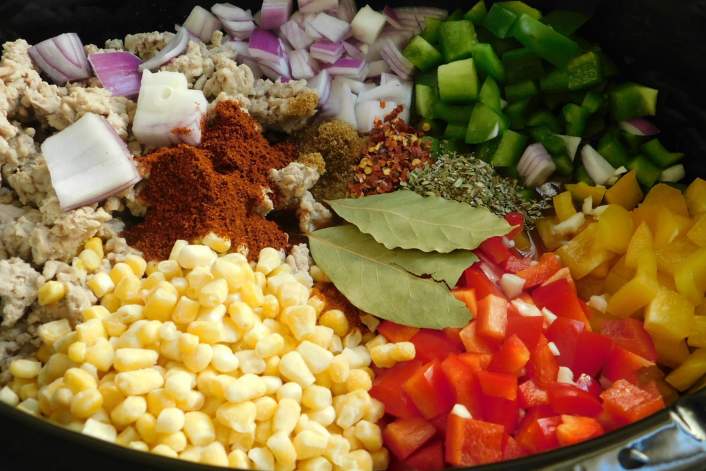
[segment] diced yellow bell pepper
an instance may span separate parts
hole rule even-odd
[[[694,305],[681,295],[665,288],[658,289],[657,294],[648,305],[645,311],[644,322],[645,329],[650,333],[663,339],[677,341],[686,338],[692,332],[694,315]]]
[[[693,268],[690,263],[685,263],[676,269],[674,276],[675,285],[679,293],[685,297],[691,302],[695,304],[699,303],[704,296],[704,289],[700,288],[696,281],[695,274]]]
[[[692,217],[702,213],[706,212],[706,181],[700,178],[696,178],[688,187],[685,193],[686,202],[690,213]]]
[[[701,303],[696,305],[695,308],[695,316],[706,316],[706,299],[705,299],[701,301]]]
[[[582,203],[586,198],[591,197],[593,206],[595,207],[599,205],[603,198],[606,192],[606,188],[602,186],[591,186],[582,181],[575,184],[566,184],[565,187],[577,202]]]
[[[681,340],[677,341],[673,341],[665,339],[652,335],[653,341],[658,358],[658,363],[671,368],[675,368],[682,364],[688,357],[690,352],[685,340]]]
[[[706,373],[706,349],[698,349],[693,352],[681,365],[670,373],[666,378],[667,382],[680,391],[685,391]]]
[[[610,272],[605,279],[605,283],[604,284],[606,292],[612,294],[616,292],[633,278],[635,274],[635,270],[627,266],[625,262],[625,257],[621,257],[613,266]]]
[[[591,296],[596,295],[601,295],[606,292],[604,279],[596,277],[593,274],[575,282],[578,295],[582,299],[590,299]]]
[[[537,221],[536,224],[537,231],[544,246],[548,251],[552,251],[556,249],[560,246],[561,240],[554,234],[553,229],[554,226],[557,222],[555,217],[545,217]]]
[[[590,274],[590,276],[600,279],[605,278],[609,273],[611,268],[614,263],[614,258],[612,257],[608,259],[595,268]]]
[[[686,235],[689,240],[695,244],[701,247],[706,247],[706,214],[702,214],[697,217],[693,225],[689,230]]]
[[[625,260],[627,266],[635,269],[640,273],[651,278],[656,278],[657,272],[657,261],[654,249],[652,234],[646,223],[642,223],[635,231],[628,245]]]
[[[597,224],[594,223],[589,225],[573,239],[559,248],[556,253],[560,256],[564,265],[570,269],[571,273],[575,280],[581,279],[590,273],[597,267],[614,256],[612,254],[598,245],[596,236],[598,228]]]
[[[685,237],[679,237],[667,245],[656,249],[657,262],[659,270],[674,275],[675,271],[689,259],[698,248],[698,247]]]
[[[693,319],[692,330],[689,335],[687,341],[688,345],[692,347],[706,347],[706,316],[700,315],[695,315]]]
[[[674,279],[670,274],[664,273],[658,271],[657,276],[657,280],[660,285],[665,288],[669,289],[673,291],[678,291],[675,284]]]
[[[692,222],[690,218],[682,215],[677,214],[666,207],[659,207],[655,225],[653,228],[654,234],[654,244],[656,248],[666,246],[690,228]]]
[[[611,188],[606,191],[605,196],[606,201],[611,204],[617,204],[629,210],[633,209],[643,198],[643,194],[636,177],[636,172],[632,170],[621,177]]]
[[[515,244],[515,248],[522,251],[526,251],[532,249],[532,243],[526,231],[520,231],[513,239]]]
[[[625,318],[630,316],[642,308],[648,305],[657,294],[659,287],[657,281],[653,278],[639,274],[637,275],[617,290],[610,298],[608,302],[607,312],[617,317]]]
[[[621,206],[616,204],[610,204],[600,215],[598,221],[598,231],[597,236],[601,245],[612,252],[619,254],[625,253],[632,236],[635,228],[633,220],[629,212]]]
[[[660,183],[656,185],[649,191],[640,207],[647,206],[666,207],[677,214],[688,217],[689,215],[687,204],[684,196],[681,191],[673,187],[663,183]]]
[[[564,221],[573,215],[577,213],[573,203],[571,194],[568,190],[553,197],[553,204],[555,212],[559,222]]]

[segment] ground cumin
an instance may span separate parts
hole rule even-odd
[[[273,222],[262,216],[263,188],[269,187],[268,174],[271,169],[283,167],[296,158],[296,153],[291,146],[271,146],[261,134],[259,125],[233,101],[223,101],[217,105],[213,116],[204,126],[201,146],[180,145],[161,149],[138,159],[141,169],[148,176],[140,196],[148,206],[144,220],[126,231],[125,236],[130,244],[143,251],[147,259],[163,259],[167,257],[174,242],[179,239],[196,241],[210,232],[229,237],[234,248],[245,246],[255,258],[262,247],[283,248],[287,246],[287,235]]]

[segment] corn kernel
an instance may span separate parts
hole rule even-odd
[[[157,434],[155,430],[156,422],[156,418],[149,413],[145,413],[137,419],[135,423],[135,427],[143,441],[149,444],[155,443],[157,439]]]
[[[133,441],[128,444],[127,446],[132,449],[133,449],[140,451],[147,452],[149,451],[149,447],[145,442],[138,440],[137,441]]]
[[[307,304],[313,307],[318,315],[320,315],[324,310],[326,305],[326,301],[320,296],[317,295],[310,297],[307,302]]]
[[[336,434],[330,434],[329,441],[327,448],[324,452],[324,456],[330,461],[338,466],[342,466],[350,451],[350,443],[342,435]]]
[[[104,372],[109,370],[112,364],[114,356],[114,350],[112,345],[106,338],[98,338],[93,345],[88,347],[86,353],[85,361],[93,365],[100,371]]]
[[[19,403],[19,398],[15,392],[8,386],[4,386],[0,391],[0,401],[13,407]]]
[[[240,370],[244,373],[261,374],[265,371],[266,365],[265,361],[256,354],[255,350],[241,350],[234,353],[238,359]]]
[[[354,391],[358,389],[361,389],[365,391],[369,391],[372,387],[372,379],[365,370],[361,369],[354,369],[350,371],[350,372],[348,377],[346,381],[346,387],[348,391]]]
[[[230,292],[234,292],[238,290],[244,285],[254,281],[254,275],[252,269],[245,263],[234,261],[230,261],[224,257],[221,258],[216,260],[212,267],[212,272],[215,277],[225,279],[228,284]]]
[[[210,267],[217,258],[216,253],[208,247],[204,245],[192,245],[190,244],[183,247],[178,253],[176,259],[180,266],[187,269],[192,269],[196,267]]]
[[[21,400],[25,400],[29,398],[37,398],[38,392],[38,386],[34,383],[29,383],[20,387],[19,396]]]
[[[63,336],[71,332],[71,326],[67,319],[61,319],[59,320],[47,322],[39,326],[37,332],[40,339],[47,345],[53,345],[55,341],[56,341]]]
[[[74,394],[89,389],[95,389],[97,385],[96,379],[89,373],[83,369],[74,367],[67,370],[63,376],[64,384],[71,389]]]
[[[271,294],[268,294],[263,296],[263,302],[260,308],[260,316],[264,318],[275,318],[279,313],[279,303],[277,297]]]
[[[316,324],[316,312],[311,306],[305,305],[299,306],[292,306],[285,309],[282,314],[282,320],[285,325],[287,325],[294,336],[297,340],[301,340],[305,336],[313,331]]]
[[[183,411],[175,407],[162,409],[158,416],[155,429],[157,433],[168,433],[166,434],[174,433],[181,430],[184,426],[185,420],[185,416]]]
[[[82,312],[82,317],[84,321],[96,318],[101,320],[105,319],[110,315],[110,311],[105,307],[101,305],[97,305],[89,307]]]
[[[388,343],[386,338],[382,335],[377,335],[370,340],[365,343],[366,348],[370,351],[374,348],[380,345],[384,345]]]
[[[130,271],[129,275],[123,276],[115,286],[114,293],[123,304],[140,304],[142,301],[142,295],[141,291],[142,287],[141,281]]]
[[[281,401],[286,398],[292,399],[297,402],[301,402],[302,397],[303,393],[303,388],[297,383],[293,382],[289,382],[284,384],[278,389],[277,394],[277,400]]]
[[[244,302],[233,302],[228,307],[228,313],[235,324],[241,331],[249,331],[258,321],[258,319],[251,307]]]
[[[177,452],[168,446],[164,444],[159,444],[151,449],[151,453],[166,457],[177,458],[178,456]]]
[[[186,436],[191,443],[196,446],[204,446],[214,441],[215,439],[215,429],[211,418],[205,413],[197,411],[193,411],[191,412],[187,412],[184,417],[184,425],[183,429]]]
[[[87,282],[87,286],[94,294],[96,296],[100,298],[113,291],[115,284],[111,277],[107,273],[103,272],[98,272],[90,277]]]
[[[249,450],[248,453],[248,457],[252,461],[254,465],[254,469],[269,470],[275,469],[275,460],[274,456],[270,450],[266,448],[262,447],[257,447]]]
[[[350,469],[354,469],[362,471],[373,471],[373,461],[372,457],[368,451],[362,449],[351,451],[348,457],[348,462],[350,463],[347,468]]]
[[[234,449],[227,455],[228,461],[228,467],[232,468],[241,469],[251,469],[251,463],[245,451],[240,449]]]
[[[38,301],[40,305],[44,305],[53,304],[63,299],[66,294],[66,288],[64,284],[60,282],[52,280],[53,281],[48,281],[41,286],[38,291]]]
[[[141,286],[143,290],[151,291],[163,282],[165,282],[167,279],[164,273],[160,271],[155,271],[150,274],[145,278],[141,280]]]
[[[24,400],[17,405],[17,408],[23,411],[32,415],[36,415],[39,414],[40,410],[39,404],[37,400],[33,398],[29,398]]]
[[[148,412],[156,417],[160,414],[163,409],[176,407],[176,403],[169,393],[167,393],[162,387],[157,389],[154,389],[147,394],[147,408]]]
[[[283,432],[287,434],[291,433],[295,428],[301,413],[301,408],[299,404],[296,400],[289,398],[284,398],[279,401],[277,409],[273,418],[273,430],[276,432]]]
[[[200,307],[198,315],[197,320],[201,321],[220,322],[224,320],[226,312],[226,308],[222,303],[213,307]]]
[[[187,328],[187,332],[197,336],[201,342],[208,344],[214,344],[220,341],[222,336],[222,325],[220,322],[202,321],[198,320],[190,323]]]
[[[345,347],[341,353],[340,356],[347,360],[351,368],[360,368],[369,366],[371,362],[371,355],[364,346],[357,346],[355,347]]]
[[[103,423],[93,419],[89,418],[84,424],[81,432],[92,437],[112,442],[114,442],[117,436],[117,432],[112,425]]]
[[[84,245],[85,249],[93,251],[100,259],[104,258],[103,244],[101,239],[97,237],[94,237],[87,240]]]
[[[214,466],[228,466],[229,462],[227,454],[225,449],[221,443],[215,441],[204,447],[201,452],[201,463]]]
[[[170,252],[170,254],[168,258],[170,260],[177,260],[177,258],[181,250],[189,244],[186,240],[176,240]]]
[[[350,367],[349,363],[346,358],[339,354],[332,360],[329,366],[328,371],[329,375],[331,379],[334,383],[345,383],[350,375]]]
[[[136,330],[136,336],[138,340],[142,346],[148,346],[156,344],[159,340],[159,330],[162,324],[158,321],[155,320],[151,321],[145,322]]]
[[[209,232],[204,238],[203,236],[202,243],[210,248],[214,251],[220,253],[224,253],[229,250],[231,246],[231,242],[229,238],[220,236],[213,232]]]
[[[128,426],[119,434],[116,439],[116,443],[127,447],[129,443],[139,440],[139,435],[134,427]]]
[[[287,283],[281,286],[277,293],[281,309],[293,306],[306,305],[309,297],[309,289],[305,286],[296,281],[291,283]]]
[[[211,346],[207,344],[199,344],[194,351],[182,354],[182,359],[185,366],[192,372],[198,372],[204,370],[211,363],[213,356],[213,351]]]
[[[370,396],[366,391],[356,390],[345,395],[338,397],[338,401],[334,400],[334,404],[337,414],[336,424],[344,429],[351,427],[360,420],[361,420],[370,402]]]
[[[46,380],[49,382],[53,381],[58,378],[63,376],[66,370],[76,365],[68,357],[68,356],[62,353],[54,353],[45,364],[43,370],[46,374]]]
[[[145,394],[154,389],[162,387],[164,383],[164,379],[158,370],[154,368],[146,368],[118,373],[115,378],[115,383],[122,393],[126,395],[138,395]]]
[[[170,280],[170,282],[180,296],[185,295],[188,288],[188,281],[183,277],[175,277]]]
[[[172,312],[177,304],[178,295],[174,292],[163,288],[157,288],[147,297],[143,312],[145,318],[151,320],[168,321],[172,316]]]
[[[256,269],[256,271],[260,272],[266,275],[273,271],[276,268],[283,262],[283,258],[281,253],[277,250],[270,247],[261,249],[259,254]]]
[[[252,400],[264,395],[267,391],[267,387],[265,381],[261,377],[254,374],[245,374],[235,380],[232,384],[228,386],[225,392],[225,397],[231,402],[240,402]]]
[[[113,293],[106,293],[101,299],[100,305],[104,307],[109,311],[113,312],[117,310],[121,306],[121,302],[119,298]]]
[[[331,405],[332,403],[332,395],[330,389],[317,385],[311,385],[304,388],[302,398],[302,404],[307,407],[313,410],[320,410]]]
[[[25,359],[18,359],[11,362],[9,370],[12,375],[17,378],[27,379],[31,379],[36,377],[39,373],[41,369],[41,362]]]
[[[257,443],[259,445],[266,445],[267,441],[272,434],[272,420],[257,422],[254,435],[254,443]]]
[[[130,266],[122,262],[114,264],[109,274],[114,284],[117,285],[125,276],[133,277],[135,276]]]
[[[219,424],[217,425],[228,432],[227,436],[224,441],[230,445],[232,449],[249,450],[256,444],[256,435],[258,430],[258,426],[263,424],[255,424],[255,427],[247,432],[237,432]],[[266,439],[262,442],[265,443]],[[267,436],[271,435],[271,432]]]
[[[324,457],[320,456],[301,461],[298,464],[298,471],[332,471],[333,465]]]
[[[100,268],[102,259],[94,250],[85,249],[79,253],[78,258],[82,263],[84,268],[89,272],[93,272]]]
[[[255,283],[251,282],[250,283],[246,283],[240,287],[240,295],[244,302],[251,306],[255,307],[259,307],[263,305],[264,301],[264,295],[260,286]]]
[[[377,318],[368,314],[365,315],[361,315],[360,318],[361,322],[366,326],[371,333],[375,332],[381,321]]]
[[[223,279],[216,279],[204,285],[201,289],[199,295],[199,302],[202,306],[209,307],[213,307],[223,303],[225,301],[228,294],[228,283]]]
[[[307,386],[314,383],[315,378],[300,353],[296,351],[290,351],[283,356],[279,364],[280,373],[287,379],[298,383],[303,387]]]
[[[151,367],[157,363],[158,357],[158,352],[149,349],[131,348],[120,348],[115,351],[113,363],[114,367],[117,371],[128,371]]]
[[[176,304],[172,313],[172,319],[174,322],[184,324],[189,323],[196,319],[199,311],[199,303],[186,296],[181,296]]]
[[[122,428],[134,423],[143,416],[144,416],[147,410],[147,402],[144,397],[138,396],[128,396],[115,406],[110,413],[110,417],[112,421],[117,427]]]
[[[277,432],[270,437],[267,441],[267,446],[273,454],[276,460],[278,465],[293,469],[297,458],[297,454],[292,441],[288,438],[288,433],[282,432]]]
[[[244,433],[254,431],[255,425],[256,408],[254,403],[249,401],[233,404],[228,403],[220,406],[216,412],[216,418],[219,423],[238,432]]]
[[[382,433],[380,427],[376,424],[365,420],[361,420],[354,426],[355,436],[363,445],[365,449],[372,452],[380,449],[383,445]]]
[[[182,269],[178,263],[174,260],[166,260],[158,262],[157,267],[157,271],[163,275],[164,279],[169,280],[176,277],[182,277],[183,273]]]
[[[267,396],[262,396],[254,401],[256,408],[256,421],[261,422],[265,421],[269,421],[273,417],[278,406],[277,401],[271,397]]]
[[[102,405],[103,398],[97,389],[86,389],[75,394],[72,399],[70,409],[72,415],[78,418],[83,419],[88,418],[98,411],[99,411]]]
[[[322,409],[313,411],[308,411],[308,415],[311,420],[325,427],[330,426],[334,422],[336,414],[335,410],[333,406],[328,406]]]
[[[318,374],[328,369],[334,358],[333,354],[321,346],[306,340],[298,346],[296,351],[299,353],[312,373]]]
[[[258,340],[255,349],[258,355],[263,358],[268,358],[279,354],[282,350],[284,346],[284,339],[279,333],[272,333],[265,336]]]
[[[143,257],[133,254],[129,254],[125,257],[124,261],[131,269],[134,275],[140,278],[144,276],[146,271],[147,263]]]
[[[325,311],[320,317],[318,322],[322,325],[333,329],[334,333],[340,337],[344,337],[348,333],[349,327],[349,323],[345,314],[341,310],[335,309]]]
[[[351,451],[352,450],[363,448],[362,443],[356,438],[355,433],[355,427],[351,427],[346,429],[342,431],[342,434],[349,443]]]
[[[183,333],[179,336],[178,343],[178,348],[182,354],[187,353],[193,353],[197,348],[199,344],[199,338],[192,334],[187,333]]]
[[[279,364],[281,360],[279,356],[273,356],[266,359],[265,362],[266,365],[263,374],[273,376],[279,375]]]

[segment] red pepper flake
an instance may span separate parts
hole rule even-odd
[[[354,168],[354,181],[349,186],[350,193],[357,197],[368,195],[386,193],[396,190],[402,183],[406,182],[411,171],[426,164],[430,159],[430,146],[421,139],[422,134],[399,118],[403,106],[398,106],[382,120],[377,119],[369,137],[369,146],[358,163]]]

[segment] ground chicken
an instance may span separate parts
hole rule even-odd
[[[253,94],[254,77],[250,68],[245,65],[239,65],[233,60],[222,55],[216,55],[213,60],[217,70],[204,82],[203,92],[207,99],[212,100],[211,109],[219,102],[225,100],[238,100],[246,109],[250,103],[247,96]]]
[[[13,258],[0,260],[0,300],[2,316],[2,328],[14,326],[17,322],[24,315],[26,308],[33,304],[37,297],[38,285],[40,274],[30,265],[21,259],[14,257]]]
[[[272,169],[269,176],[270,180],[277,191],[277,208],[296,208],[299,224],[299,228],[303,233],[307,233],[329,224],[332,218],[331,212],[314,198],[309,190],[315,185],[319,178],[319,174],[316,168],[300,162],[292,162],[280,170]]]
[[[258,79],[255,84],[248,111],[266,127],[290,133],[304,127],[312,116],[316,113],[318,104],[318,95],[314,90],[307,88],[306,80],[292,80],[284,83],[268,80]]]
[[[138,56],[144,61],[152,57],[167,45],[174,36],[174,33],[153,31],[144,33],[132,34],[127,34],[122,42],[124,49]],[[106,42],[106,47],[109,45]]]
[[[304,243],[293,245],[288,256],[287,254],[285,261],[292,268],[294,276],[308,287],[313,287],[313,280],[309,272],[310,267],[313,261],[310,259],[308,246]]]

